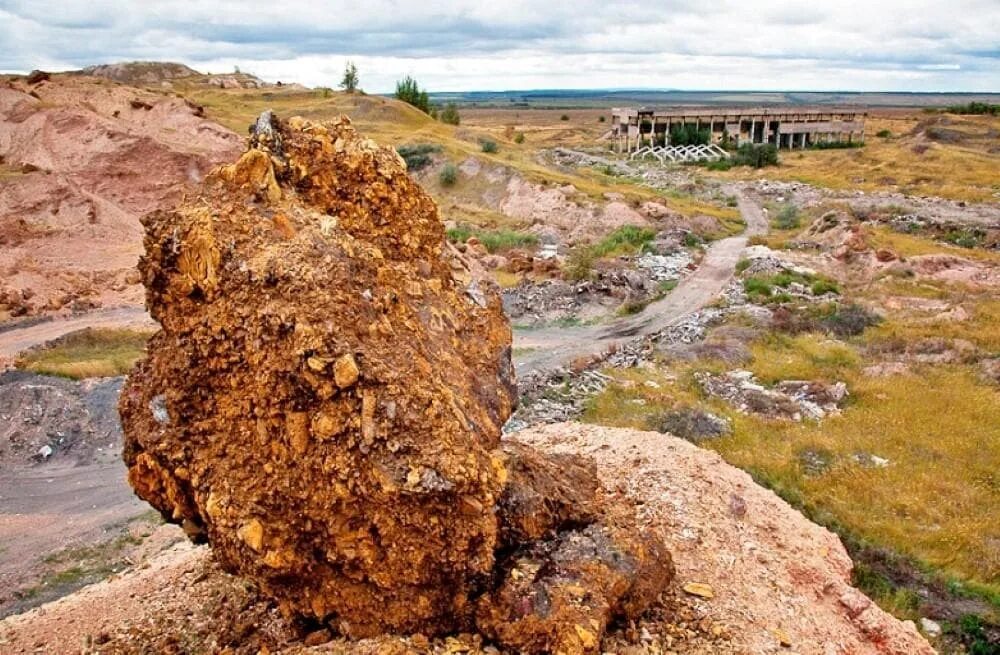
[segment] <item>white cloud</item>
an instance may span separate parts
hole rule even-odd
[[[463,0],[430,3],[399,0],[371,0],[365,3],[294,0],[258,2],[189,0],[184,2],[107,0],[76,1],[0,0],[0,70],[77,68],[87,64],[136,59],[181,61],[201,70],[231,70],[235,65],[271,80],[333,85],[348,57],[360,65],[363,87],[374,92],[389,91],[398,77],[411,72],[430,90],[635,87],[704,89],[935,90],[1000,91],[1000,6],[993,0],[956,0],[950,3],[927,0],[849,0],[809,5],[785,0],[697,2],[690,0],[654,3],[577,0],[486,2]]]

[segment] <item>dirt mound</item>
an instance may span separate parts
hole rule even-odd
[[[634,624],[615,628],[599,643],[600,652],[635,654],[672,652],[702,654],[777,653],[874,655],[878,654],[917,655],[934,653],[911,624],[891,618],[849,584],[851,562],[836,536],[810,522],[774,494],[756,485],[747,474],[724,463],[717,455],[665,434],[562,424],[516,434],[515,439],[553,455],[583,452],[593,455],[603,491],[635,506],[643,527],[663,537],[675,555],[678,582],[663,596],[661,603]],[[208,652],[230,647],[233,653],[294,653],[315,652],[353,654],[498,653],[480,634],[435,639],[420,635],[351,641],[283,619],[268,602],[238,580],[222,573],[206,548],[182,545],[146,567],[89,588],[40,609],[0,622],[0,641],[10,653],[75,651],[85,642],[97,653]]]
[[[121,377],[80,382],[19,371],[0,373],[0,468],[49,460],[53,461],[88,462],[96,459],[111,460],[119,451],[122,443],[120,426],[114,405],[122,385]]]
[[[178,98],[158,95],[92,78],[54,75],[38,83],[14,82],[0,86],[0,203],[0,320],[12,316],[88,309],[94,306],[141,302],[141,289],[132,267],[142,248],[139,216],[180,197],[186,184],[199,181],[209,169],[239,153],[241,141],[237,135],[200,117],[201,110]]]
[[[132,86],[157,85],[165,81],[201,75],[199,72],[183,64],[174,62],[132,61],[90,66],[78,71],[79,74],[103,78]]]
[[[552,461],[527,448],[499,450],[500,431],[515,403],[510,331],[495,287],[446,248],[443,223],[431,198],[412,181],[399,154],[358,135],[345,117],[322,125],[295,118],[283,123],[267,112],[257,121],[249,150],[235,163],[213,173],[197,200],[144,217],[146,254],[139,262],[151,315],[163,326],[125,386],[120,406],[126,438],[124,456],[135,491],[196,540],[208,539],[223,569],[249,577],[285,612],[324,622],[345,635],[369,636],[391,631],[445,633],[476,628],[503,644],[527,652],[591,653],[613,617],[634,617],[648,606],[671,577],[670,558],[659,541],[637,529],[626,511],[602,503],[587,466],[567,456]]]

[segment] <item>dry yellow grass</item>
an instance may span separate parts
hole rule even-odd
[[[463,124],[457,127],[438,122],[409,105],[390,98],[321,90],[228,90],[192,85],[178,88],[187,97],[204,106],[209,117],[243,135],[260,112],[271,108],[280,115],[299,115],[315,120],[327,120],[346,113],[360,130],[377,141],[394,145],[409,143],[433,143],[441,146],[444,156],[456,162],[474,156],[485,162],[510,167],[530,181],[558,185],[572,185],[589,198],[601,201],[606,193],[619,193],[629,202],[657,200],[686,216],[701,214],[713,216],[731,224],[739,219],[738,210],[684,197],[669,197],[626,180],[602,175],[586,169],[570,172],[558,171],[539,162],[538,150],[556,145],[593,144],[604,125],[596,122],[597,111],[568,112],[572,115],[587,113],[596,127],[582,127],[577,118],[567,122],[557,120],[563,112],[552,110],[536,110],[525,113],[530,122],[518,122],[516,131],[506,129],[510,121],[504,118],[478,122],[463,111]],[[431,180],[428,188],[443,205],[453,196],[463,191],[458,186],[444,190]],[[500,145],[497,153],[482,153],[481,138],[490,138]],[[517,131],[524,131],[527,135],[524,143],[518,144],[513,139]],[[536,138],[538,134],[545,134],[545,138]]]
[[[866,146],[858,149],[810,151],[781,151],[781,167],[758,170],[739,168],[719,175],[731,178],[746,179],[766,178],[799,181],[832,189],[896,190],[915,195],[931,195],[960,200],[983,202],[995,201],[1000,190],[1000,154],[988,152],[997,142],[977,136],[1000,128],[1000,117],[976,116],[948,116],[948,129],[971,135],[967,141],[956,143],[933,142],[920,138],[906,135],[921,121],[929,117],[914,110],[908,114],[870,116],[866,126]],[[894,136],[889,139],[873,136],[883,129],[889,129]],[[918,152],[924,144],[930,147],[923,153]]]
[[[111,329],[101,328],[82,330],[65,336],[50,345],[28,351],[19,358],[16,364],[18,368],[41,374],[78,379],[124,375],[144,353],[146,342],[152,332],[127,329]]]
[[[689,374],[695,367],[687,364],[671,370],[610,371],[619,381],[592,400],[584,417],[588,422],[649,429],[649,417],[663,408],[700,403],[733,420],[733,434],[701,443],[721,454],[727,461],[800,494],[803,500],[861,537],[939,568],[948,573],[983,585],[994,593],[1000,591],[1000,503],[996,502],[1000,481],[1000,400],[996,390],[983,384],[971,366],[920,367],[911,374],[878,379],[860,375],[861,359],[852,347],[814,334],[795,337],[769,337],[753,345],[750,367],[762,381],[789,379],[846,380],[852,394],[842,414],[817,423],[795,423],[742,415],[717,399],[703,398]],[[828,462],[828,469],[819,473],[807,473],[803,457],[812,452]],[[858,460],[857,454],[887,458],[889,466],[875,467]],[[699,362],[697,369],[721,369],[718,363]],[[980,320],[995,320],[993,307]],[[659,385],[656,389],[643,383],[651,379]]]

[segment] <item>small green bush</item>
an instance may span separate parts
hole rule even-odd
[[[588,279],[593,275],[593,266],[598,258],[592,247],[584,246],[577,246],[570,251],[565,261],[563,272],[566,279],[570,281],[580,281]]]
[[[786,230],[799,228],[801,224],[798,208],[794,205],[789,203],[783,206],[773,221],[773,225],[778,229]]]
[[[397,146],[396,150],[405,161],[409,171],[417,171],[427,166],[431,161],[430,154],[441,152],[441,146],[436,144],[406,144]]]
[[[457,182],[458,176],[458,169],[454,164],[448,163],[441,170],[439,174],[439,181],[442,186],[448,187],[452,186]]]
[[[600,115],[598,118],[598,122],[603,123],[607,120],[606,119],[604,115]]]
[[[821,279],[814,282],[811,287],[811,293],[815,296],[819,296],[828,293],[840,294],[839,287],[834,281],[823,279]]]
[[[736,264],[735,269],[737,273],[741,273],[747,269],[752,263],[750,259],[745,258],[741,258]]]
[[[892,135],[891,131],[887,129],[884,129],[877,132],[876,136],[881,138],[885,138],[886,139],[891,137]]]
[[[517,132],[514,137],[513,141],[517,144],[523,144],[525,141],[525,134],[522,132]]]
[[[496,153],[499,149],[498,145],[495,141],[488,139],[484,139],[480,141],[481,151],[487,153]]]
[[[685,247],[692,248],[696,247],[702,244],[702,239],[698,235],[693,232],[686,232],[682,240],[682,243]]]
[[[777,148],[772,144],[755,144],[747,143],[742,145],[737,149],[736,154],[732,159],[732,164],[750,166],[756,168],[778,165],[779,161],[778,152]]]
[[[444,123],[456,126],[460,124],[460,116],[457,107],[454,103],[448,103],[440,112],[438,116],[439,120]]]
[[[705,165],[705,169],[713,171],[726,171],[732,169],[732,162],[727,158],[722,158],[714,161],[708,161]],[[734,204],[729,206],[735,206]]]
[[[860,334],[868,327],[878,324],[881,320],[879,316],[871,312],[862,306],[853,303],[846,305],[835,304],[823,312],[819,322],[823,329],[839,337],[855,336]]]
[[[569,121],[569,117],[567,114],[563,114],[560,116],[560,120],[563,121]]]
[[[743,285],[746,293],[750,296],[754,296],[768,298],[772,295],[773,289],[770,283],[761,278],[755,277],[750,277],[745,280]]]
[[[655,230],[631,225],[625,225],[613,231],[593,247],[598,258],[612,254],[622,254],[640,251],[643,246],[655,238]]]

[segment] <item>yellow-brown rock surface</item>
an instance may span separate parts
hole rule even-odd
[[[636,573],[659,582],[669,579],[670,556],[622,527],[595,524],[601,503],[591,469],[578,462],[546,460],[529,449],[500,450],[500,431],[515,402],[510,330],[495,290],[446,249],[443,226],[433,200],[409,178],[398,154],[358,135],[346,119],[320,124],[294,118],[284,123],[265,112],[253,127],[250,148],[235,164],[216,170],[197,197],[144,218],[146,253],[139,263],[150,312],[162,327],[128,380],[121,402],[129,480],[136,492],[197,540],[207,540],[223,568],[250,578],[287,613],[318,619],[353,637],[394,631],[436,634],[473,627],[478,615],[499,642],[540,652],[579,631],[572,622],[586,619],[597,636],[612,615],[642,611],[658,592],[637,594]],[[569,576],[573,593],[592,585],[597,609],[560,610],[557,626],[543,613],[533,617],[531,638],[510,638],[496,623],[523,610],[518,588],[504,585],[522,548],[533,558],[553,557],[544,582],[561,599]],[[571,555],[598,549],[614,562],[570,563]]]

